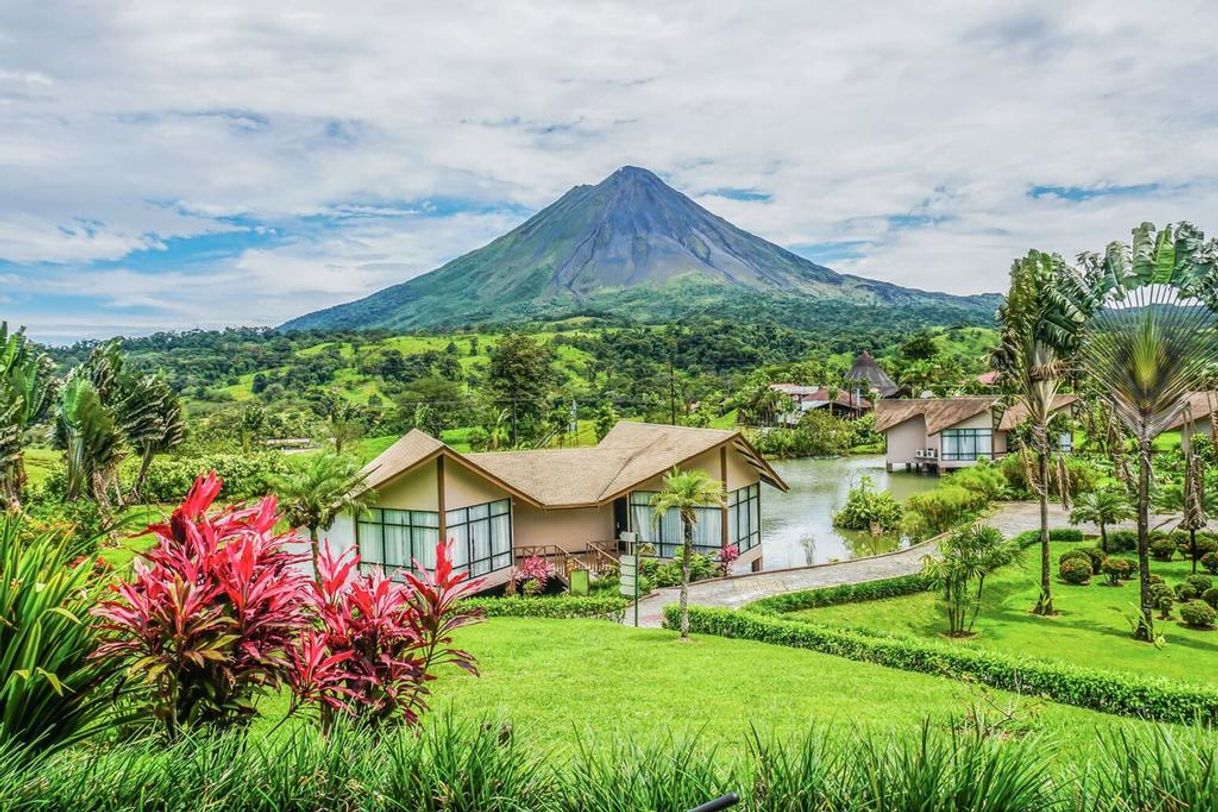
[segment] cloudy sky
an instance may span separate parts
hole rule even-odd
[[[1001,290],[1011,259],[1032,246],[1072,254],[1124,237],[1136,222],[1188,219],[1218,233],[1218,62],[1214,48],[1218,6],[1211,2],[992,3],[688,2],[380,2],[108,0],[8,0],[0,6],[0,319],[27,325],[36,338],[56,341],[194,327],[271,324],[408,279],[487,242],[578,183],[595,183],[621,164],[644,165],[728,220],[833,268],[913,286],[962,293]]]

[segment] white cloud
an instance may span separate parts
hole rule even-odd
[[[704,197],[714,212],[787,246],[860,240],[864,256],[830,266],[918,287],[965,293],[1002,288],[1011,258],[1034,246],[1072,254],[1124,236],[1137,221],[1187,218],[1218,232],[1218,179],[1211,155],[1218,114],[1218,62],[1211,58],[1218,7],[1202,2],[1173,4],[1172,13],[1136,2],[874,5],[786,2],[757,8],[728,2],[444,3],[365,2],[338,10],[326,2],[220,0],[186,7],[152,0],[82,5],[60,0],[20,0],[0,13],[0,260],[18,263],[20,291],[7,291],[6,311],[36,299],[52,277],[97,292],[99,312],[55,317],[30,304],[24,311],[35,333],[117,325],[107,311],[129,308],[129,328],[270,322],[397,282],[482,244],[515,221],[506,215],[417,216],[411,203],[434,196],[538,209],[575,184],[595,182],[623,163],[648,166],[691,194],[732,187],[766,193],[768,202]],[[279,227],[290,238],[160,275],[88,266],[180,237],[229,229],[232,216]],[[1093,187],[1159,185],[1147,198],[1115,195],[1078,201],[1028,195],[1032,185]],[[336,214],[341,222],[320,233],[300,218]],[[925,224],[897,227],[890,217],[924,215]]]

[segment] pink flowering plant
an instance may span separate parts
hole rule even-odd
[[[524,559],[517,568],[513,580],[518,584],[527,584],[531,581],[536,583],[535,591],[539,592],[543,590],[550,579],[554,577],[556,573],[554,567],[545,559],[539,556],[531,556]]]
[[[735,544],[728,544],[721,548],[717,556],[717,564],[721,575],[725,576],[729,574],[731,567],[739,557],[739,547]]]
[[[135,563],[131,579],[112,586],[114,596],[95,607],[103,640],[92,656],[121,662],[146,685],[149,710],[172,738],[184,726],[199,724],[230,725],[252,717],[258,695],[286,684],[293,693],[293,711],[304,706],[324,708],[323,719],[333,711],[383,718],[399,715],[412,723],[424,707],[422,700],[431,667],[447,661],[476,674],[473,656],[452,647],[451,632],[478,619],[476,614],[462,610],[456,601],[478,587],[462,573],[453,573],[447,544],[438,545],[436,570],[395,584],[379,573],[360,574],[355,551],[335,557],[326,547],[316,583],[303,565],[308,557],[291,551],[290,545],[305,546],[293,532],[276,534],[276,499],[268,496],[251,507],[230,507],[208,514],[222,487],[214,473],[198,479],[168,523],[148,527],[157,543]]]

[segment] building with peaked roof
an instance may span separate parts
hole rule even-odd
[[[1008,435],[1027,419],[1026,409],[1018,404],[1005,407],[1001,398],[994,396],[951,397],[877,401],[875,409],[876,429],[886,438],[886,465],[889,471],[901,466],[940,472],[973,465],[980,459],[996,459],[1008,451]],[[1071,407],[1078,399],[1076,395],[1058,395],[1053,404],[1053,412]],[[1072,437],[1068,434],[1059,439],[1059,447],[1068,450],[1072,447]]]
[[[835,416],[850,417],[857,417],[872,409],[872,402],[866,398],[857,395],[853,389],[839,389],[833,392],[827,387],[802,385],[787,383],[771,383],[768,388],[786,395],[790,400],[790,409],[779,416],[779,421],[791,425],[796,424],[807,412],[818,409],[826,409]]]
[[[900,394],[901,389],[879,366],[867,350],[863,350],[856,358],[851,368],[847,373],[845,377],[855,385],[860,391],[860,395],[864,396],[874,391],[878,393],[881,398],[893,398]]]
[[[1218,391],[1203,391],[1190,394],[1187,403],[1178,416],[1166,426],[1166,431],[1183,431],[1187,428],[1191,435],[1202,434],[1212,439],[1214,438],[1214,423],[1218,416]]]
[[[413,560],[433,567],[435,543],[442,538],[453,540],[455,565],[482,579],[487,589],[506,582],[518,560],[537,554],[551,561],[561,573],[577,565],[591,569],[616,557],[622,533],[636,533],[662,557],[674,557],[682,542],[682,525],[675,512],[655,523],[650,506],[651,495],[663,488],[663,476],[674,468],[701,470],[724,483],[728,505],[701,509],[695,529],[695,549],[712,556],[731,543],[741,551],[735,567],[761,568],[761,484],[787,490],[782,479],[739,431],[619,422],[596,447],[475,453],[462,453],[417,429],[406,434],[365,468],[368,484],[376,490],[375,505],[358,519],[341,515],[326,535],[338,546],[356,545],[365,564],[396,572],[409,568]]]

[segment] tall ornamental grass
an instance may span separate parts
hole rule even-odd
[[[0,809],[139,810],[464,810],[641,812],[645,810],[684,810],[732,790],[741,794],[743,810],[786,812],[837,810],[980,810],[984,812],[1213,809],[1218,793],[1218,746],[1211,731],[1158,727],[1102,735],[1081,749],[1064,751],[1038,736],[1021,737],[965,724],[930,724],[908,733],[853,733],[814,726],[802,735],[775,738],[755,731],[743,741],[709,743],[687,736],[638,741],[621,738],[582,743],[570,757],[558,757],[543,744],[520,739],[507,724],[454,721],[446,716],[420,728],[381,729],[378,736],[344,721],[323,736],[315,727],[301,727],[292,736],[260,737],[235,732],[219,735],[191,731],[170,746],[153,738],[100,749],[71,748],[34,764],[12,751],[0,753]]]

